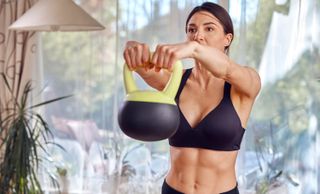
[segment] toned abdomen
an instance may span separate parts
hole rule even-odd
[[[230,190],[236,185],[235,164],[236,159],[237,155],[237,151],[216,151],[204,149],[192,148],[184,148],[170,147],[171,159],[171,167],[167,176],[166,180],[169,185],[178,190],[184,193],[191,194],[211,194],[223,192]]]

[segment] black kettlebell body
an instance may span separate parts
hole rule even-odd
[[[164,90],[162,91],[138,90],[133,77],[132,72],[128,69],[127,65],[124,65],[124,80],[126,92],[127,93],[125,101],[119,110],[118,117],[118,122],[121,130],[128,136],[137,140],[146,141],[159,141],[170,137],[175,133],[179,125],[180,119],[179,110],[174,99],[180,84],[182,73],[182,63],[179,61],[174,65],[172,74]]]

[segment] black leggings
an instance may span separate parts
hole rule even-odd
[[[166,183],[166,181],[164,181],[162,187],[162,193],[160,194],[185,194],[183,193],[178,191],[173,188]],[[239,191],[237,185],[236,186],[236,187],[229,191],[221,193],[219,194],[239,194]]]

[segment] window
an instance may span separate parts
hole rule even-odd
[[[148,43],[153,50],[157,43],[173,43],[185,40],[184,23],[188,12],[203,1],[188,0],[178,1],[142,0],[138,1],[120,0],[116,1],[96,0],[84,1],[76,1],[107,28],[102,32],[42,33],[42,42],[45,95],[46,99],[72,94],[72,98],[47,106],[46,115],[54,132],[56,142],[66,148],[66,152],[56,147],[50,148],[53,157],[46,164],[49,172],[57,177],[63,187],[74,193],[85,191],[93,193],[159,193],[162,182],[168,168],[168,142],[142,143],[127,138],[119,129],[117,122],[117,111],[122,102],[124,95],[122,83],[122,69],[123,65],[122,52],[126,40],[136,40]],[[266,188],[280,189],[278,193],[301,193],[310,194],[318,192],[319,174],[319,155],[315,158],[313,153],[319,153],[318,129],[319,107],[319,75],[320,71],[319,50],[319,4],[315,0],[307,1],[296,0],[286,1],[240,0],[242,1],[229,1],[229,11],[234,22],[235,36],[230,55],[238,63],[253,67],[259,72],[262,79],[263,87],[254,107],[247,129],[237,164],[239,186],[242,191],[261,193]],[[48,191],[53,189],[47,178],[43,178],[43,183]],[[142,88],[147,87],[137,76],[137,81]],[[186,66],[190,65],[189,61],[184,61]],[[281,186],[275,187],[278,182]]]

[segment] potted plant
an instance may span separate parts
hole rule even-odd
[[[2,157],[0,157],[0,193],[11,193],[24,194],[43,193],[41,186],[37,177],[37,170],[40,163],[45,157],[42,157],[39,153],[40,150],[49,155],[45,146],[50,143],[51,130],[45,120],[35,109],[41,106],[66,98],[71,96],[66,96],[54,99],[30,106],[30,101],[31,93],[33,89],[30,80],[26,83],[20,93],[13,91],[5,74],[1,72],[0,80],[3,81],[9,93],[12,106],[9,108],[4,108],[3,104],[0,108],[0,135],[1,139],[0,144],[0,149]]]

